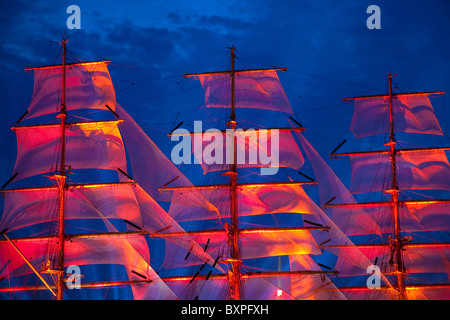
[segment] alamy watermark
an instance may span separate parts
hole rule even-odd
[[[70,5],[69,7],[68,5],[66,12],[68,14],[72,14],[67,18],[66,22],[66,25],[68,29],[81,29],[81,10],[79,6],[75,5]]]
[[[366,284],[367,288],[372,289],[380,289],[381,287],[381,272],[379,267],[375,265],[371,265],[367,268],[366,272],[372,275],[370,276],[369,276],[366,282]]]
[[[66,284],[67,288],[71,290],[72,289],[81,289],[81,271],[79,266],[76,265],[72,265],[67,267],[66,273],[71,275],[67,278]]]
[[[172,132],[171,141],[179,141],[179,143],[173,147],[171,154],[171,159],[174,164],[190,164],[221,165],[225,164],[229,165],[233,164],[260,167],[260,171],[261,175],[273,175],[277,173],[279,168],[279,133],[278,129],[226,129],[224,132],[213,128],[202,132],[202,121],[194,121],[194,132],[192,133],[186,129],[178,128]],[[195,156],[192,161],[192,154]]]
[[[367,14],[371,14],[368,18],[366,22],[366,25],[368,29],[381,29],[381,11],[379,6],[375,5],[371,5],[367,8],[366,12]]]

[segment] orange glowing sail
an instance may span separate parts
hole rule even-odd
[[[97,168],[115,170],[119,168],[126,170],[126,158],[124,146],[118,126],[121,121],[101,121],[98,122],[73,123],[65,128],[66,142],[66,163],[73,169],[93,169]],[[42,125],[34,126],[14,127],[17,137],[18,150],[16,164],[14,170],[18,175],[16,179],[25,178],[45,172],[49,173],[59,170],[56,166],[51,167],[60,147],[60,125],[57,124],[53,125]]]

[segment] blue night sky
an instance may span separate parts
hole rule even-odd
[[[190,110],[202,104],[200,85],[182,78],[181,74],[229,69],[229,45],[237,46],[237,68],[288,67],[288,72],[279,75],[298,120],[307,128],[305,136],[326,160],[330,161],[328,154],[347,136],[352,113],[352,105],[341,101],[342,97],[387,93],[387,73],[392,72],[398,74],[394,80],[399,92],[420,91],[450,91],[450,40],[449,2],[445,0],[423,1],[276,1],[272,0],[182,1],[169,0],[161,1],[44,1],[1,1],[0,85],[2,94],[0,125],[1,147],[1,182],[9,179],[15,158],[15,139],[11,128],[27,108],[31,98],[33,77],[22,70],[28,67],[60,63],[59,43],[64,35],[68,38],[69,62],[84,60],[112,60],[110,69],[118,101],[167,155],[167,134],[180,121],[193,124]],[[445,96],[433,100],[436,113],[445,133],[450,133],[450,114],[447,110],[449,99]],[[369,30],[366,26],[367,6],[377,4],[381,10],[381,30]],[[77,4],[81,10],[81,30],[68,30],[66,7]]]
[[[206,116],[200,83],[183,78],[183,74],[230,69],[229,46],[236,46],[237,69],[285,67],[289,70],[279,76],[298,121],[306,128],[305,137],[332,168],[343,172],[345,168],[327,156],[342,140],[351,136],[348,130],[352,119],[353,105],[340,99],[347,97],[388,93],[387,78],[389,73],[395,74],[394,83],[397,92],[430,91],[446,91],[445,95],[432,100],[437,117],[447,138],[450,133],[450,62],[450,0],[419,1],[359,0],[334,1],[330,0],[140,0],[115,1],[97,0],[60,0],[42,1],[20,0],[0,0],[0,88],[1,92],[0,113],[0,186],[11,177],[16,157],[16,138],[11,128],[27,109],[33,92],[33,74],[24,72],[24,68],[61,63],[60,42],[64,36],[68,39],[68,62],[99,60],[111,60],[109,67],[118,103],[127,111],[169,158],[172,145],[167,135],[182,120],[186,129],[192,129],[194,120],[203,120],[200,116]],[[65,11],[69,5],[78,5],[81,10],[81,30],[69,30],[65,23],[70,15]],[[370,15],[365,12],[370,5],[378,5],[381,10],[381,29],[367,29],[366,22]],[[305,173],[311,174],[311,167],[306,167]]]

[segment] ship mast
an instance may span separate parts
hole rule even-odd
[[[65,191],[67,187],[65,165],[65,144],[66,112],[66,103],[65,99],[66,89],[66,46],[67,40],[63,38],[62,45],[63,52],[62,57],[62,92],[61,109],[59,115],[61,127],[61,146],[60,169],[60,173],[58,177],[59,191],[59,197],[60,201],[59,206],[59,229],[58,233],[59,243],[59,254],[57,278],[57,300],[63,300],[64,280],[64,252],[65,230],[64,215],[65,217]]]
[[[402,301],[407,299],[405,290],[404,279],[404,269],[402,257],[402,240],[400,235],[401,229],[400,230],[399,207],[399,190],[397,180],[396,157],[397,152],[396,147],[396,142],[394,130],[394,119],[392,99],[393,99],[392,86],[392,76],[390,72],[388,76],[389,90],[389,103],[390,125],[390,130],[389,141],[386,145],[390,146],[390,155],[392,167],[392,181],[391,190],[387,191],[391,193],[391,200],[394,223],[394,233],[395,235],[391,242],[391,252],[396,254],[396,264],[397,284],[399,293],[399,297]],[[390,262],[394,262],[392,258]]]
[[[234,135],[234,131],[236,127],[235,98],[235,47],[232,45],[231,50],[231,111],[229,124],[231,127],[233,134],[233,161],[231,166],[230,179],[231,207],[231,229],[229,232],[229,242],[231,246],[232,279],[230,279],[230,296],[232,300],[240,300],[241,293],[240,292],[240,288],[241,278],[240,269],[239,240],[238,218],[237,203],[237,154],[236,141]]]
[[[382,191],[391,194],[390,200],[383,201],[331,204],[330,203],[334,198],[322,206],[326,208],[336,207],[347,208],[382,207],[392,208],[390,213],[393,224],[390,235],[385,243],[376,245],[365,243],[356,244],[356,248],[368,248],[383,247],[390,251],[390,257],[389,261],[392,271],[391,273],[397,277],[396,291],[396,298],[403,300],[408,300],[407,289],[428,288],[427,285],[405,284],[405,267],[403,257],[403,251],[412,248],[420,248],[424,250],[427,248],[438,248],[449,245],[446,242],[422,243],[417,242],[409,243],[410,239],[401,235],[402,229],[400,223],[400,206],[414,205],[441,204],[448,203],[449,199],[417,200],[399,200],[399,188],[397,176],[398,172],[397,165],[397,154],[419,154],[430,151],[443,152],[450,149],[449,147],[398,148],[396,145],[393,103],[393,99],[402,97],[418,95],[420,96],[439,95],[445,94],[443,91],[427,92],[415,92],[393,93],[392,84],[392,74],[388,73],[388,79],[389,93],[385,94],[355,97],[341,99],[345,101],[364,99],[383,99],[382,105],[386,104],[384,98],[387,98],[389,103],[388,108],[381,112],[389,111],[389,141],[384,145],[390,148],[382,150],[334,153],[343,143],[330,154],[331,157],[344,156],[369,156],[384,155],[388,156],[391,166],[391,172],[392,180],[388,190]],[[341,290],[366,290],[366,287],[354,287],[352,288],[341,288]],[[371,134],[384,133],[384,126],[381,131]],[[439,288],[449,288],[447,284]],[[438,289],[434,284],[428,286]],[[386,289],[391,288],[388,285]],[[402,100],[401,103],[406,104]]]
[[[53,186],[25,188],[3,190],[18,174],[17,172],[0,190],[2,196],[6,193],[19,193],[27,191],[54,190],[57,194],[58,212],[55,219],[56,229],[53,236],[16,238],[11,239],[6,234],[8,227],[0,232],[0,237],[4,236],[7,240],[0,240],[0,246],[5,242],[9,242],[19,257],[23,260],[42,282],[45,286],[15,286],[0,288],[0,292],[14,292],[44,290],[48,290],[59,300],[63,300],[66,286],[65,267],[65,255],[69,248],[65,245],[67,240],[91,238],[96,239],[115,237],[142,236],[148,233],[136,232],[120,232],[68,234],[65,226],[68,194],[66,193],[69,187],[67,164],[68,156],[66,152],[68,150],[66,130],[69,126],[94,125],[105,123],[120,123],[124,120],[105,121],[67,122],[67,108],[66,104],[67,92],[67,74],[69,67],[79,66],[87,66],[102,63],[106,64],[111,61],[94,61],[78,63],[66,63],[67,39],[63,38],[62,42],[58,42],[62,45],[62,64],[25,69],[26,71],[39,69],[56,68],[61,71],[61,92],[60,109],[56,117],[60,120],[54,124],[41,124],[13,127],[13,130],[42,128],[47,127],[52,128],[60,133],[60,138],[57,165],[53,175],[48,177],[57,183]],[[23,241],[40,241],[44,244],[52,241],[57,247],[51,259],[42,262],[40,273],[36,267],[37,262],[32,263],[28,257],[28,253],[20,251],[21,245],[16,244]],[[114,281],[105,281],[80,284],[80,288],[92,288],[111,287],[154,282],[147,277],[132,270],[130,271],[145,280],[142,280]],[[120,183],[100,183],[90,184],[84,183],[70,184],[70,188],[99,188],[116,185],[124,185]],[[49,284],[42,274],[49,274],[53,279],[55,284]],[[134,180],[124,184],[135,184]],[[18,124],[26,114],[15,124]],[[53,171],[53,166],[49,169]]]
[[[280,263],[277,272],[262,273],[258,272],[245,272],[241,269],[242,259],[239,241],[240,236],[244,237],[248,232],[257,233],[273,233],[281,231],[285,232],[289,229],[284,228],[240,229],[238,218],[238,192],[244,188],[262,186],[271,186],[278,187],[308,184],[316,184],[316,181],[300,182],[293,181],[283,182],[238,183],[237,156],[237,144],[238,140],[235,134],[236,124],[236,107],[240,107],[239,102],[242,97],[236,96],[236,76],[243,75],[243,81],[245,81],[247,74],[252,72],[277,71],[286,71],[288,68],[255,69],[235,70],[236,47],[230,47],[231,68],[227,70],[183,75],[185,77],[198,77],[202,82],[202,76],[217,76],[221,80],[226,79],[231,81],[229,90],[231,98],[220,102],[221,107],[231,108],[228,121],[226,123],[228,129],[220,131],[226,135],[227,150],[227,156],[233,152],[233,158],[226,158],[229,165],[223,175],[229,176],[230,181],[226,184],[216,184],[196,186],[187,186],[165,187],[157,189],[162,191],[203,190],[214,190],[219,188],[230,191],[230,220],[224,225],[229,253],[226,260],[221,260],[229,265],[228,274],[209,274],[204,276],[197,274],[193,276],[163,278],[164,281],[170,281],[191,282],[195,279],[227,279],[229,286],[229,299],[234,300],[242,300],[244,295],[242,283],[247,279],[254,278],[274,277],[295,276],[302,274],[337,274],[336,270],[322,271],[305,270],[301,271],[281,271]],[[223,233],[223,228],[221,232],[217,230],[187,231],[188,234],[205,236],[210,233],[214,235]],[[278,128],[271,128],[271,130],[303,132],[304,128],[300,124],[300,127]],[[191,133],[177,133],[173,132],[167,136],[191,135]],[[295,227],[289,231],[297,231],[305,227]],[[323,231],[324,226],[318,224],[314,229],[319,228]],[[204,83],[202,83],[206,96],[209,96]],[[163,236],[177,236],[174,234],[160,235]]]

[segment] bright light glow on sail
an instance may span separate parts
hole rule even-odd
[[[74,170],[79,169],[106,169],[115,170],[119,167],[126,171],[126,160],[125,151],[121,135],[118,128],[119,121],[105,121],[103,122],[91,122],[74,124],[66,126],[66,164]],[[59,164],[58,159],[61,146],[61,125],[50,125],[23,127],[14,127],[16,133],[18,150],[14,171],[19,173],[17,179],[21,179],[40,174],[44,172],[49,173],[56,171]]]
[[[79,109],[103,109],[108,110],[107,105],[113,110],[115,110],[115,93],[111,78],[107,67],[108,61],[102,61],[95,63],[83,63],[70,65],[66,66],[66,107],[68,111]],[[25,119],[59,112],[61,107],[62,73],[62,65],[34,69],[34,89],[32,99]]]

